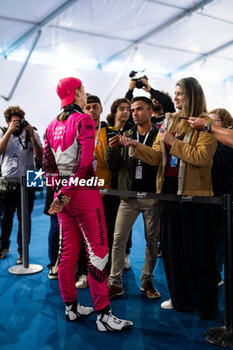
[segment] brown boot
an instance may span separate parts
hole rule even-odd
[[[141,283],[141,291],[144,291],[147,297],[150,298],[159,298],[160,296],[160,295],[159,291],[155,289],[152,283],[152,281],[148,280],[150,281],[145,281]]]

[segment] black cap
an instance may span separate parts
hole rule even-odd
[[[101,106],[101,102],[99,98],[95,95],[88,95],[87,98],[87,104],[92,103],[99,103]]]

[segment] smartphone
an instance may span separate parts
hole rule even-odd
[[[115,136],[116,135],[118,135],[118,132],[116,131],[112,131],[108,133],[108,137],[111,138]]]

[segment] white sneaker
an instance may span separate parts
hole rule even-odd
[[[224,283],[225,282],[221,279],[222,280],[218,281],[218,287],[222,286]]]
[[[54,280],[56,279],[57,281],[58,277],[58,270],[56,266],[53,266],[49,271],[48,278]]]
[[[77,289],[83,289],[88,287],[89,285],[88,280],[88,276],[86,275],[81,275],[79,279],[76,283],[75,285]]]
[[[79,317],[84,316],[88,316],[94,312],[94,309],[91,307],[85,307],[80,305],[76,300],[74,303],[68,306],[66,304],[65,310],[66,320],[69,321],[74,321]]]
[[[174,309],[171,299],[169,299],[167,300],[162,303],[161,304],[161,308],[166,309]]]
[[[218,286],[222,286],[224,283],[223,278],[222,280],[221,272],[218,272],[218,278],[217,276],[218,280]]]
[[[112,311],[111,310],[106,314],[102,315],[102,314],[97,315],[97,320],[96,322],[97,330],[101,332],[112,331],[121,331],[126,330],[132,327],[133,326],[133,322],[132,321],[124,320],[118,318],[112,315]]]
[[[130,269],[131,268],[130,259],[129,261],[129,257],[130,256],[126,255],[125,260],[124,269]]]

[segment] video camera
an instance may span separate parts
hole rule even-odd
[[[136,82],[136,88],[141,89],[139,88],[144,88],[142,87],[146,85],[141,81],[141,78],[146,78],[144,79],[148,80],[148,77],[145,75],[137,78],[132,79]],[[136,76],[139,72],[141,72],[141,73],[145,71],[143,70],[144,71],[131,71],[129,75],[130,78],[132,78]]]

